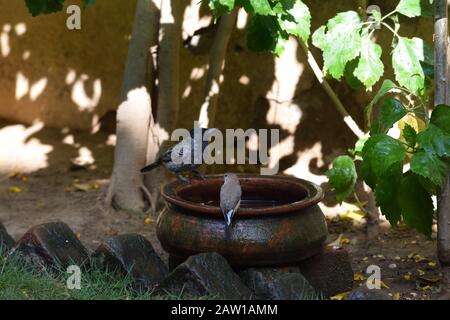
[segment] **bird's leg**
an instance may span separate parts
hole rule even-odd
[[[186,184],[190,184],[190,180],[186,177],[183,176],[179,174],[177,174],[177,178],[182,182]]]
[[[194,176],[199,178],[203,180],[207,180],[207,177],[199,172],[198,170],[192,170],[192,172]]]

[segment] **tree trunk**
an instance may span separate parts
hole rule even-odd
[[[180,0],[162,0],[161,9],[160,32],[160,43],[158,57],[158,95],[157,122],[162,129],[169,135],[176,125],[179,106],[179,72],[180,64],[179,62],[180,48],[182,41],[182,12]]]
[[[182,40],[182,1],[178,0],[161,0],[160,35],[160,40],[157,59],[158,63],[158,93],[156,117],[157,121],[151,119],[148,134],[148,147],[146,159],[147,164],[155,161],[160,154],[167,148],[167,143],[171,133],[175,126],[177,121],[179,106],[179,72],[180,66],[179,59]],[[160,167],[153,170],[149,173],[145,175],[144,180],[147,196],[151,205],[152,212],[155,213],[160,202],[160,187],[167,179],[165,169]]]
[[[447,0],[436,0],[435,32],[435,97],[434,101],[435,105],[444,104],[450,104],[449,71],[448,60],[448,47],[449,43],[448,38],[448,5]],[[438,227],[437,243],[438,249],[438,255],[439,259],[442,264],[450,265],[450,239],[449,235],[450,209],[450,185],[448,178],[438,197],[437,213]]]
[[[209,56],[209,66],[205,90],[205,98],[200,110],[199,119],[199,123],[200,127],[208,128],[209,127],[214,127],[217,110],[218,97],[220,88],[220,80],[223,70],[225,62],[226,53],[230,37],[236,22],[237,14],[238,10],[235,10],[229,14],[224,14],[220,19],[219,24]]]
[[[140,169],[145,165],[147,150],[149,124],[151,119],[151,100],[148,88],[151,83],[149,79],[149,73],[154,69],[147,64],[152,63],[150,57],[150,47],[157,43],[158,18],[159,12],[152,0],[137,0],[136,11],[133,28],[123,80],[121,95],[121,103],[117,112],[117,141],[115,149],[114,167],[109,187],[105,201],[106,206],[121,209],[135,211],[142,211],[145,206],[141,191],[143,183]]]

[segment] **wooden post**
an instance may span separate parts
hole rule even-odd
[[[448,35],[448,4],[447,0],[436,0],[435,5],[435,94],[434,105],[445,104],[450,104],[449,87],[449,79],[448,48],[449,44]],[[450,265],[450,240],[449,235],[450,203],[449,180],[448,178],[438,197],[437,214],[438,228],[437,241],[439,261],[443,264]]]

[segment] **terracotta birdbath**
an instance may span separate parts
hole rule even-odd
[[[308,181],[290,177],[278,176],[238,175],[242,190],[241,207],[233,219],[232,225],[227,228],[219,206],[219,198],[220,188],[223,183],[223,175],[208,176],[206,180],[192,180],[189,185],[175,180],[163,186],[162,194],[169,207],[159,217],[157,223],[157,234],[162,246],[173,258],[181,261],[192,255],[203,252],[216,252],[224,256],[232,266],[265,266],[290,264],[307,258],[319,252],[327,236],[327,230],[324,216],[318,205],[324,195],[320,187]]]

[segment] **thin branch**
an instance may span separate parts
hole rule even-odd
[[[231,34],[236,22],[237,14],[238,10],[235,10],[229,14],[224,14],[220,19],[216,35],[210,53],[208,74],[205,89],[205,99],[201,107],[199,118],[199,123],[201,127],[213,127],[217,110],[218,97],[220,88],[220,79],[224,67],[226,52]]]
[[[303,41],[299,40],[300,45],[304,51],[307,56],[307,60],[317,79],[333,102],[336,108],[343,118],[345,122],[351,131],[359,138],[363,138],[365,135],[364,133],[348,112],[329,84],[325,78],[323,73],[314,57],[311,52]]]

